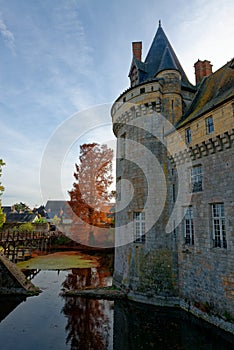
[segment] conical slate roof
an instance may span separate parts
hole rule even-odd
[[[159,21],[159,26],[148,53],[144,62],[142,62],[141,69],[146,73],[139,83],[143,83],[145,81],[149,80],[154,79],[157,74],[161,71],[168,69],[173,69],[179,71],[181,75],[182,82],[182,86],[186,87],[195,88],[189,81],[175,53],[161,26],[161,24]]]

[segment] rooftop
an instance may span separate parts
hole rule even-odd
[[[182,85],[184,87],[195,89],[195,88],[189,81],[175,53],[165,33],[164,32],[160,21],[159,26],[145,60],[144,62],[139,61],[137,58],[133,57],[132,65],[135,65],[143,74],[140,75],[140,83],[154,79],[159,72],[163,70],[169,69],[173,69],[179,71],[181,75]]]
[[[194,119],[195,119],[203,114],[208,112],[216,107],[222,103],[234,97],[234,58],[218,70],[207,77],[203,78],[198,88],[198,90],[189,108],[181,119],[178,123],[176,127],[179,128],[183,126]]]

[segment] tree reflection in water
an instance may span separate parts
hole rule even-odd
[[[111,283],[111,279],[110,272],[107,270],[100,269],[96,268],[79,268],[75,269],[72,269],[70,273],[68,275],[62,286],[63,291],[75,290],[79,289],[88,288],[94,288],[100,286],[105,286]]]
[[[67,319],[67,323],[66,330],[67,334],[66,343],[71,345],[71,350],[80,349],[85,350],[91,349],[96,350],[112,348],[112,337],[113,307],[114,303],[106,300],[96,300],[77,297],[64,297],[65,303],[62,311]],[[111,278],[109,270],[104,268],[85,268],[81,269],[73,269],[68,275],[62,286],[63,291],[73,290],[85,288],[93,288],[99,286],[106,286],[111,284]]]
[[[113,313],[113,302],[102,300],[95,300],[78,297],[65,297],[65,304],[63,310],[64,315],[68,318],[66,329],[67,334],[66,343],[71,345],[71,350],[79,349],[86,350],[90,349],[97,350],[104,350],[108,349],[112,342],[111,335],[111,328]]]

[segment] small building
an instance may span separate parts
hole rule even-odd
[[[4,211],[3,211],[6,215],[6,223],[27,223],[27,222],[31,223],[35,222],[38,218],[38,216],[34,213],[26,212],[22,213],[14,212],[11,211],[5,212],[4,207],[3,208]]]
[[[45,207],[46,212],[49,220],[51,220],[55,218],[55,217],[60,220],[61,223],[66,222],[70,223],[71,222],[72,214],[71,208],[68,202],[69,201],[61,200],[48,200]]]

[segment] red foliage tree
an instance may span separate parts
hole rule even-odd
[[[111,199],[110,186],[112,183],[112,168],[113,150],[107,147],[107,145],[100,145],[96,143],[89,144],[84,144],[80,146],[80,151],[79,164],[75,164],[75,171],[74,176],[76,180],[73,185],[73,189],[69,191],[70,199],[69,203],[74,214],[73,215],[72,235],[76,240],[89,245],[93,245],[95,238],[96,227],[106,227],[111,225],[112,220],[109,216],[110,200]]]

